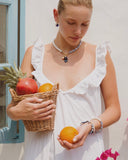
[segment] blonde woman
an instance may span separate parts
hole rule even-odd
[[[53,132],[46,133],[44,132],[34,133],[25,131],[25,141],[24,160],[94,160],[104,151],[104,147],[102,135],[102,129],[116,122],[120,117],[120,107],[117,88],[115,70],[110,55],[110,50],[109,45],[105,43],[98,45],[94,45],[84,41],[82,39],[87,33],[91,19],[93,9],[91,0],[59,0],[58,8],[53,10],[55,22],[58,28],[58,32],[52,43],[45,45],[44,46],[43,41],[39,40],[31,47],[26,52],[22,64],[22,71],[27,73],[28,76],[34,76],[40,85],[49,82],[53,84],[58,83],[60,84],[60,88],[56,105],[51,101],[42,102],[40,99],[34,98],[30,98],[22,101],[16,106],[9,105],[7,111],[8,115],[15,120],[23,119],[36,120],[42,120],[51,118],[52,114],[56,107],[55,128]],[[60,130],[66,126],[74,126],[80,133],[74,138],[74,143],[72,144],[66,141],[62,141],[59,136]],[[105,105],[105,111],[101,113],[101,95],[102,93]]]

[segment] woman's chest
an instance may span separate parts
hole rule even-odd
[[[62,90],[68,90],[72,88],[76,85],[81,81],[90,75],[90,74],[95,68],[96,62],[96,58],[95,49],[84,49],[84,48],[80,50],[79,51],[69,55],[68,57],[68,61],[66,64],[63,59],[62,60],[63,55],[59,53],[54,51],[47,46],[45,49],[45,50],[42,62],[42,71],[44,75],[47,79],[53,83],[59,83]]]
[[[42,70],[45,77],[53,83],[59,83],[61,89],[64,90],[68,90],[72,88],[76,85],[82,80],[88,76],[94,69],[95,68],[95,64],[93,60],[90,60],[90,61],[86,59],[79,61],[78,61],[75,63],[71,63],[70,61],[66,63],[62,61],[61,63],[56,63],[54,60],[50,59],[49,62],[47,58],[45,58],[43,62]]]

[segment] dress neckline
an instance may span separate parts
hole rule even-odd
[[[97,50],[99,46],[100,45],[97,45],[95,51],[95,56],[96,54],[95,59],[95,66],[93,70],[84,78],[81,80],[71,88],[70,88],[66,90],[62,90],[60,87],[59,91],[63,93],[67,93],[75,89],[76,88],[82,83],[89,80],[92,75],[94,74],[97,67]],[[44,56],[45,50],[45,46],[44,44],[43,48],[41,61],[42,63],[40,65],[41,76],[47,80],[45,81],[47,81],[53,85],[55,84],[50,80],[49,79],[44,73],[43,70],[43,66]]]

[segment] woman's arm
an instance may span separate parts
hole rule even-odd
[[[42,99],[40,99],[36,97],[32,98],[27,98],[23,100],[16,105],[11,102],[8,106],[7,109],[7,113],[10,118],[14,120],[43,120],[51,118],[52,114],[53,113],[55,109],[55,105],[52,100],[50,100],[43,102]],[[27,73],[27,77],[32,77],[31,73],[34,69],[31,63],[32,51],[33,46],[28,48],[25,54],[21,67],[23,73]]]
[[[120,103],[119,101],[117,85],[116,79],[116,75],[113,63],[109,53],[107,53],[106,58],[106,62],[107,66],[106,71],[106,75],[101,84],[101,90],[103,97],[105,105],[105,110],[99,117],[102,121],[103,122],[103,126],[104,128],[110,125],[119,120],[119,119],[121,115]],[[101,125],[99,121],[95,120],[91,120],[91,121],[94,125],[96,130],[100,129]]]
[[[105,111],[97,118],[100,118],[103,123],[103,128],[104,128],[110,125],[119,120],[119,119],[121,115],[120,103],[119,101],[117,85],[116,79],[116,75],[113,63],[109,53],[107,53],[106,58],[106,65],[107,63],[106,71],[106,75],[101,84],[101,90],[103,97],[105,105]],[[90,121],[94,124],[95,128],[96,131],[100,129],[101,127],[101,123],[97,120],[93,119]]]
[[[32,52],[33,46],[32,46],[28,48],[25,54],[21,65],[21,69],[23,73],[27,73],[27,77],[32,77],[31,73],[34,69],[31,63]]]
[[[109,53],[107,53],[106,58],[107,69],[106,75],[101,84],[101,89],[103,96],[105,104],[105,111],[98,117],[102,120],[103,124],[103,127],[106,127],[112,124],[118,120],[120,120],[119,119],[121,115],[120,103],[119,102],[117,86],[116,77],[114,66]],[[87,123],[83,124],[85,125],[80,126],[77,128],[79,132],[79,133],[75,138],[74,144],[72,144],[66,141],[62,141],[59,136],[58,139],[61,145],[65,148],[69,150],[69,149],[73,149],[79,147],[83,145],[88,135],[91,130],[91,125]],[[101,125],[99,121],[97,120],[92,119],[91,122],[94,124],[96,131],[100,129]]]
[[[34,47],[29,47],[26,51],[22,62],[21,69],[23,73],[27,73],[27,77],[32,77],[31,73],[33,70],[33,68],[31,64],[32,49]],[[15,120],[19,120],[20,118],[17,113],[14,112],[16,112],[16,108],[15,108],[13,103],[11,102],[7,107],[7,114],[11,119]]]
[[[105,105],[105,109],[104,113],[99,116],[103,123],[103,127],[106,127],[110,125],[118,120],[119,120],[119,119],[121,115],[120,103],[119,101],[117,85],[116,79],[116,75],[115,71],[114,66],[109,53],[106,56],[107,72],[107,73],[104,79],[101,84],[101,89],[104,100]]]

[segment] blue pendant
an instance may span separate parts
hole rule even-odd
[[[64,62],[67,63],[68,61],[68,57],[66,56],[64,57],[63,58]]]

